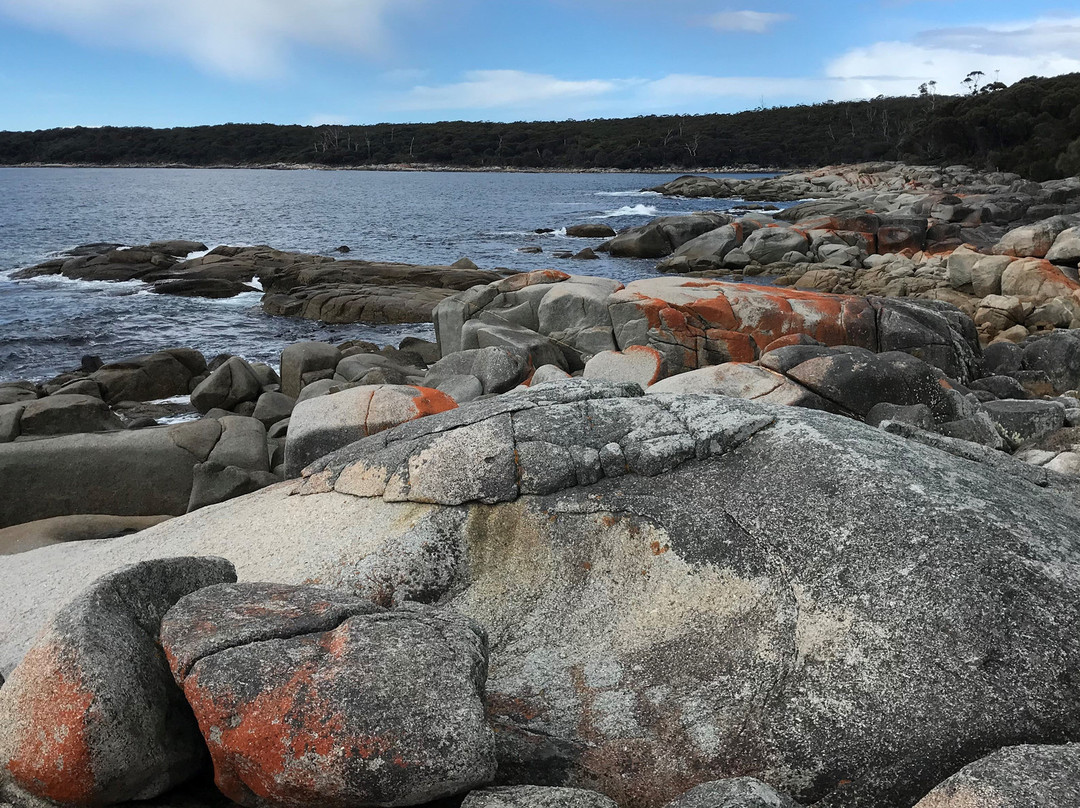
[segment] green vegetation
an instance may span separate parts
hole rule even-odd
[[[764,109],[724,115],[668,116],[527,123],[456,122],[315,127],[241,124],[165,129],[132,127],[74,128],[24,132],[0,132],[0,164],[42,163],[212,165],[323,164],[329,166],[358,166],[408,163],[467,167],[665,169],[681,170],[725,166],[808,167],[835,163],[886,160],[942,164],[965,163],[978,168],[1013,171],[1035,180],[1080,173],[1080,74],[1023,80],[1007,88],[996,82],[979,89],[973,73],[970,96],[936,96],[931,81],[915,96]]]

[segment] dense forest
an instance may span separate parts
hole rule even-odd
[[[27,132],[0,132],[0,165],[35,163],[210,165],[318,164],[344,166],[411,164],[532,169],[689,169],[726,166],[801,167],[872,160],[968,165],[1016,172],[1037,180],[1080,173],[1080,73],[1050,78],[1027,78],[1007,87],[997,82],[963,96],[940,96],[925,84],[918,95],[754,110],[741,113],[513,123],[467,122],[304,127],[263,124],[233,124],[165,129],[134,127],[67,128]]]

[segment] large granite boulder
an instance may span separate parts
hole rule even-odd
[[[233,565],[221,558],[187,558],[144,561],[103,576],[57,612],[0,690],[0,792],[12,785],[34,796],[65,805],[96,806],[155,797],[197,774],[205,764],[205,749],[185,698],[174,682],[157,641],[162,617],[181,597],[208,586],[236,580]]]
[[[695,787],[669,803],[664,808],[799,808],[787,795],[779,794],[766,784],[751,777],[741,777],[704,783]]]
[[[412,603],[389,612],[361,598],[320,588],[262,584],[227,584],[197,591],[171,608],[162,625],[161,641],[177,683],[182,686],[213,757],[216,785],[226,796],[243,805],[418,805],[489,783],[495,775],[494,737],[484,715],[483,692],[487,671],[487,638],[477,624],[450,611]]]
[[[332,378],[336,367],[342,359],[341,351],[334,345],[318,342],[302,342],[292,344],[283,349],[281,356],[281,393],[296,399],[306,385],[319,378]]]
[[[1049,472],[1023,477],[978,452],[961,457],[831,414],[704,395],[632,396],[633,389],[569,379],[473,404],[389,429],[318,461],[305,478],[172,520],[129,539],[36,550],[4,559],[0,582],[0,668],[4,673],[25,651],[42,618],[41,606],[93,576],[134,559],[188,553],[223,553],[246,581],[314,582],[385,603],[436,602],[477,620],[491,638],[487,709],[495,726],[500,781],[597,789],[627,808],[657,808],[700,783],[749,774],[798,801],[828,808],[909,806],[957,769],[1004,745],[1051,742],[1080,733],[1076,669],[1080,661],[1080,585],[1069,571],[1080,563],[1075,534],[1080,509]]]
[[[1038,806],[1067,806],[1080,804],[1080,745],[1071,743],[1062,745],[1021,745],[1001,749],[966,766],[936,787],[916,804],[916,808],[1034,808]]]

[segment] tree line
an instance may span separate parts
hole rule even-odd
[[[1026,78],[1009,87],[996,83],[966,96],[940,96],[921,87],[919,95],[759,109],[739,113],[511,123],[451,121],[428,124],[378,124],[365,126],[236,124],[159,129],[143,127],[79,127],[28,132],[0,132],[0,164],[69,163],[105,165],[240,165],[307,164],[348,167],[418,164],[469,168],[504,167],[523,169],[672,169],[751,166],[787,168],[879,160],[941,164],[964,163],[977,168],[1011,171],[1038,180],[1080,173],[1080,73],[1050,78]]]

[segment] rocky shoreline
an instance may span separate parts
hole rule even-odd
[[[829,196],[776,211],[669,217],[610,236],[579,230],[596,250],[661,262],[662,275],[630,283],[551,270],[521,273],[379,264],[250,248],[217,248],[174,242],[127,250],[105,244],[29,271],[129,276],[153,283],[262,281],[267,312],[317,318],[429,317],[438,341],[284,345],[277,367],[178,347],[105,364],[93,357],[56,379],[0,384],[0,573],[0,805],[311,806],[442,805],[615,807],[1007,808],[1080,802],[1076,772],[1080,647],[1080,292],[1070,230],[1080,231],[1080,180],[1037,185],[1004,175],[879,165],[837,168],[758,183],[761,193]],[[732,274],[776,279],[773,286],[731,282]],[[665,187],[670,194],[702,188],[683,177]]]

